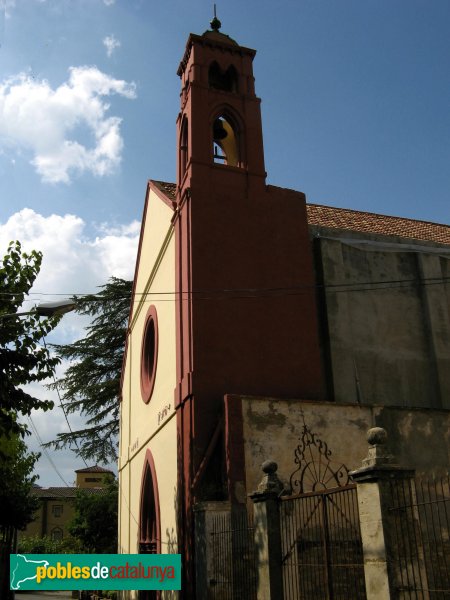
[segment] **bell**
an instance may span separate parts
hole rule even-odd
[[[224,127],[221,119],[217,118],[214,122],[213,129],[213,137],[214,141],[218,141],[222,140],[228,136],[227,132]]]

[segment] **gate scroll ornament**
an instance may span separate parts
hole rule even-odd
[[[332,488],[345,486],[350,483],[349,470],[343,463],[334,468],[333,462],[330,457],[332,453],[328,447],[327,443],[320,439],[317,434],[312,432],[310,428],[306,425],[303,414],[303,425],[301,437],[299,439],[300,442],[294,452],[294,463],[298,466],[290,477],[291,494],[302,494],[311,491],[320,491]]]

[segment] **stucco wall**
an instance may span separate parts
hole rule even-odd
[[[135,286],[135,293],[123,377],[121,412],[120,451],[119,467],[120,487],[119,552],[138,552],[140,506],[143,471],[147,448],[151,451],[155,466],[160,506],[161,532],[161,549],[163,553],[176,551],[176,523],[175,504],[177,463],[176,446],[176,422],[173,402],[176,377],[175,298],[175,244],[171,219],[174,212],[158,196],[154,191],[150,190],[148,196]],[[151,305],[156,307],[158,326],[158,350],[154,388],[150,401],[145,404],[141,394],[141,346],[147,312]]]
[[[280,478],[288,483],[290,476],[298,467],[295,462],[295,451],[300,442],[304,424],[325,444],[330,452],[330,467],[334,472],[343,464],[350,470],[358,468],[367,454],[366,432],[370,427],[381,426],[387,430],[389,437],[389,448],[399,464],[405,467],[415,468],[417,472],[438,475],[448,471],[450,467],[450,411],[376,406],[362,406],[347,404],[324,403],[264,398],[234,397],[233,402],[242,402],[242,412],[245,460],[246,494],[255,490],[262,477],[261,464],[268,459],[274,459],[279,465],[278,472]],[[323,473],[327,464],[323,445],[320,453],[317,443],[305,456],[305,461],[312,460],[315,465],[322,465],[316,469]]]
[[[351,402],[418,407],[450,408],[450,287],[447,278],[450,268],[450,248],[408,240],[358,235],[347,231],[333,230],[320,230],[315,229],[314,233],[321,236],[314,241],[316,264],[319,276],[319,293],[322,298],[323,351],[332,387],[329,394],[338,402]]]

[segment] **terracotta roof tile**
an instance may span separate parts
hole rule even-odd
[[[44,488],[38,487],[34,487],[30,490],[32,495],[40,498],[50,498],[55,499],[62,498],[76,498],[77,491],[81,490],[89,495],[100,494],[105,493],[105,489],[100,487],[91,488],[71,487],[52,487]]]
[[[49,498],[75,498],[77,489],[79,489],[75,487],[50,487],[46,488],[31,488],[31,494],[38,497]]]
[[[155,184],[157,188],[167,196],[170,200],[175,201],[176,199],[176,185],[174,184],[160,181],[152,180],[153,184]]]
[[[113,474],[113,472],[112,471],[96,465],[94,466],[76,470],[75,472],[78,473],[108,473]]]
[[[445,244],[450,244],[450,226],[430,222],[390,216],[373,213],[313,204],[307,204],[308,224],[318,226],[391,236],[395,236]]]

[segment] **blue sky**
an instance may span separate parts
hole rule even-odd
[[[213,4],[204,0],[0,0],[0,252],[13,237],[44,252],[44,267],[36,284],[34,300],[52,300],[59,294],[91,292],[111,275],[132,277],[147,178],[175,181],[175,122],[179,107],[179,81],[176,72],[189,32],[202,33],[209,27]],[[261,98],[268,183],[304,191],[311,202],[440,222],[449,224],[450,156],[450,3],[446,0],[240,0],[217,0],[217,9],[223,31],[243,45],[257,50],[254,66],[257,93]],[[65,316],[52,341],[68,341],[80,335],[82,323],[77,316]],[[49,439],[57,427],[64,428],[63,416],[35,415],[43,439]],[[68,453],[51,454],[67,481],[73,481],[73,469],[83,466]],[[41,485],[62,484],[49,463],[40,459]]]

